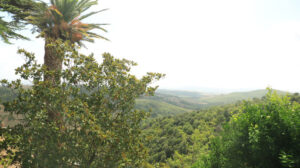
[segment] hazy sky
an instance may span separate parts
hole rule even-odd
[[[160,72],[168,75],[158,83],[162,88],[177,89],[217,88],[228,89],[257,89],[269,86],[278,89],[292,91],[300,91],[300,0],[294,0],[99,0],[99,5],[93,9],[109,8],[110,10],[86,20],[96,23],[110,23],[111,25],[106,27],[110,32],[103,35],[109,38],[110,42],[98,40],[94,44],[86,43],[89,53],[93,52],[100,62],[102,52],[110,52],[116,57],[130,59],[140,64],[132,71],[139,76],[148,72]],[[39,61],[43,62],[43,39],[33,39],[29,41],[16,41],[14,45],[8,45],[0,42],[1,49],[0,78],[14,79],[14,69],[24,62],[22,56],[16,54],[16,48],[23,48],[36,53]]]

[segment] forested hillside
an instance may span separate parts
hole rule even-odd
[[[269,91],[268,95],[261,99],[257,99],[226,105],[213,107],[203,110],[181,114],[173,116],[150,119],[143,126],[146,142],[149,152],[149,163],[161,167],[182,168],[187,167],[200,168],[205,167],[209,168],[222,167],[241,167],[241,164],[254,164],[270,168],[275,166],[280,167],[294,167],[300,163],[298,158],[299,154],[299,134],[298,119],[300,116],[298,105],[299,100],[299,94],[294,94],[287,97],[282,97]],[[256,139],[257,145],[261,145],[259,150],[271,150],[274,148],[278,148],[274,154],[273,159],[270,155],[269,161],[273,160],[277,162],[266,166],[262,160],[258,163],[246,158],[251,157],[257,158],[255,149],[248,157],[247,153],[250,149],[243,149],[240,143],[252,143],[254,136],[260,136],[260,138]],[[258,132],[251,132],[252,126],[251,122],[240,121],[241,126],[249,124],[241,138],[233,140],[230,137],[240,136],[238,132],[234,132],[239,130],[238,126],[229,127],[227,126],[241,119],[238,118],[245,115],[251,119],[253,113],[257,113],[256,116],[261,114],[262,119],[257,119],[256,123],[261,122],[261,125],[253,125]],[[291,106],[280,112],[281,119],[276,118],[276,111],[272,114],[274,110],[280,110],[281,103]],[[230,143],[236,143],[237,146],[232,146],[232,149],[227,149]],[[224,137],[228,141],[223,144],[223,140],[219,141],[217,140]],[[240,152],[245,152],[245,156],[239,157]],[[279,145],[279,143],[291,142],[291,144]],[[228,156],[233,162],[228,161],[224,164]],[[266,117],[270,122],[262,120]],[[264,145],[271,145],[265,149]],[[264,136],[268,137],[267,143]],[[272,110],[263,112],[266,106],[266,110]],[[293,138],[293,140],[288,140],[288,138]],[[261,157],[265,157],[261,152]]]
[[[204,109],[214,106],[230,104],[234,103],[238,101],[247,100],[251,100],[255,98],[259,99],[263,97],[267,92],[267,90],[258,90],[246,92],[238,92],[226,94],[214,94],[195,92],[187,91],[165,90],[158,90],[154,96],[145,96],[140,98],[136,101],[137,103],[136,107],[139,109],[149,111],[147,110],[151,109],[151,117],[162,116],[166,116],[175,114],[179,114],[184,112],[193,111]],[[289,92],[280,91],[276,91],[280,95],[285,95]]]
[[[143,125],[144,133],[146,136],[147,141],[146,145],[149,150],[149,163],[156,165],[167,165],[171,167],[188,167],[197,161],[200,156],[208,154],[209,148],[210,140],[217,135],[222,129],[222,124],[228,121],[232,114],[238,113],[240,104],[233,104],[231,105],[213,107],[208,109],[166,117],[152,119],[148,121]]]
[[[171,116],[177,114],[185,113],[186,112],[190,112],[191,110],[187,108],[185,108],[161,101],[159,101],[148,99],[142,99],[142,98],[136,100],[136,109],[148,111],[150,112],[150,116],[152,117]]]

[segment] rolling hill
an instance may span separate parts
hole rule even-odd
[[[256,90],[248,92],[237,92],[226,94],[208,94],[197,92],[164,90],[158,90],[154,96],[150,97],[143,97],[137,100],[137,109],[149,110],[151,107],[152,111],[151,116],[155,117],[156,116],[164,116],[183,113],[185,112],[201,110],[212,106],[229,104],[244,100],[249,100],[255,98],[261,98],[267,94],[268,90]],[[287,92],[277,90],[277,94],[284,95],[289,93]]]
[[[208,96],[199,98],[198,101],[199,101],[204,104],[211,105],[209,106],[216,105],[220,105],[233,103],[237,101],[253,99],[254,98],[261,98],[266,95],[266,93],[269,91],[265,89],[260,89],[262,90],[257,90],[246,92],[235,92],[227,94],[215,95]],[[288,94],[288,92],[280,91],[281,90],[276,90],[276,92],[280,95],[284,95]]]
[[[191,112],[192,110],[164,102],[155,100],[147,99],[137,99],[136,102],[136,109],[148,111],[150,111],[151,117],[155,117],[172,115],[179,114],[187,112]]]

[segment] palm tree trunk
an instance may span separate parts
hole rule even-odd
[[[45,45],[44,65],[46,66],[47,70],[47,71],[44,75],[44,82],[49,82],[49,87],[54,87],[60,84],[60,75],[58,75],[58,71],[59,73],[62,69],[62,63],[63,59],[61,55],[57,53],[56,46],[54,43],[55,39],[49,38],[45,38]],[[61,122],[62,119],[60,113],[57,111],[53,110],[50,108],[51,104],[47,103],[45,103],[49,106],[48,113],[48,117],[50,121],[59,122]]]
[[[48,72],[52,72],[54,74],[45,74],[44,79],[45,82],[50,82],[50,84],[55,85],[60,84],[60,77],[56,73],[62,70],[62,63],[63,59],[61,55],[56,52],[57,51],[53,42],[54,42],[54,39],[50,38],[46,38],[45,41],[45,51],[44,60],[44,64],[46,67]]]

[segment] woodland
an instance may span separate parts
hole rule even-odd
[[[0,16],[0,42],[13,45],[12,40],[29,40],[21,33],[29,24],[34,32],[45,41],[43,63],[39,64],[34,53],[19,48],[17,52],[26,58],[23,64],[14,71],[20,78],[12,81],[1,78],[0,93],[0,167],[51,168],[83,167],[92,168],[113,168],[117,167],[132,168],[276,168],[296,168],[300,166],[300,95],[296,93],[289,93],[269,88],[250,92],[241,92],[219,95],[208,95],[197,92],[162,90],[152,84],[165,76],[165,74],[150,72],[139,78],[129,72],[136,63],[129,60],[116,58],[109,53],[102,53],[103,62],[97,62],[93,54],[85,55],[80,52],[81,47],[97,39],[108,40],[105,35],[107,24],[99,23],[85,23],[83,19],[100,14],[106,10],[90,11],[90,8],[97,4],[97,0],[50,0],[50,3],[34,0],[0,0],[0,11],[10,17]],[[31,85],[26,85],[21,81],[30,81]]]

